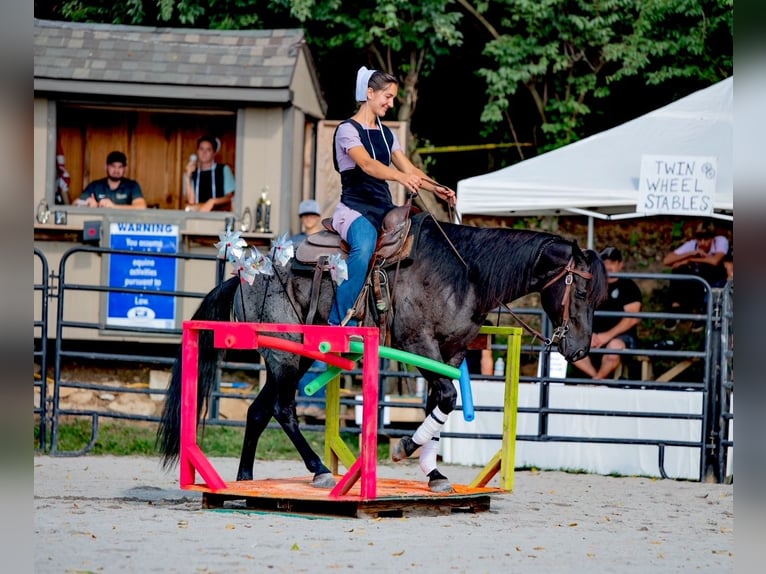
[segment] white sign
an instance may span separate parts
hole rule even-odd
[[[549,351],[549,377],[553,379],[562,379],[566,378],[568,364],[564,356],[556,351]],[[538,378],[542,377],[543,354],[541,353],[538,363],[537,376]]]
[[[682,156],[642,155],[639,188],[636,211],[640,213],[653,214],[671,214],[700,216],[713,214],[717,175],[717,158],[704,156]]]

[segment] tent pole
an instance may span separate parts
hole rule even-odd
[[[594,220],[593,216],[588,216],[588,225],[587,248],[589,249],[594,249]]]

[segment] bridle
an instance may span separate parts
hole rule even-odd
[[[563,310],[563,319],[561,325],[555,328],[551,337],[549,338],[544,337],[541,333],[530,326],[506,306],[507,309],[514,318],[535,337],[539,339],[548,347],[558,343],[561,339],[565,337],[569,330],[570,314],[570,299],[571,289],[574,279],[573,275],[577,275],[587,280],[593,279],[592,273],[577,269],[574,265],[574,258],[571,258],[567,265],[543,286],[540,290],[541,294],[546,289],[553,285],[563,277],[565,282],[565,288],[562,300]]]

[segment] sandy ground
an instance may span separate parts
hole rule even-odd
[[[179,489],[177,471],[163,472],[156,458],[89,456],[71,458],[39,456],[34,459],[34,505],[35,573],[137,572],[222,573],[256,572],[297,573],[322,571],[488,573],[597,573],[732,572],[734,563],[733,486],[727,485],[550,472],[517,471],[513,493],[492,495],[491,508],[486,512],[403,518],[320,518],[274,513],[201,509],[201,494]],[[299,461],[256,462],[256,479],[303,476],[307,473]],[[415,461],[379,466],[378,477],[421,480],[422,476]],[[479,473],[477,468],[445,465],[439,468],[456,484],[467,484]],[[234,479],[237,461],[231,459],[211,459],[224,480]]]

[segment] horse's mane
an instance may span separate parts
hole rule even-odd
[[[463,264],[443,237],[433,221],[426,221],[427,229],[439,244],[439,248],[429,248],[427,256],[433,263],[433,271],[444,284],[452,287],[459,303],[464,301],[471,282],[481,285],[477,292],[479,309],[489,310],[520,296],[527,292],[538,259],[545,245],[564,238],[547,232],[498,228],[479,228],[438,222],[468,267]],[[421,242],[421,253],[424,246]],[[512,299],[508,299],[509,292]]]

